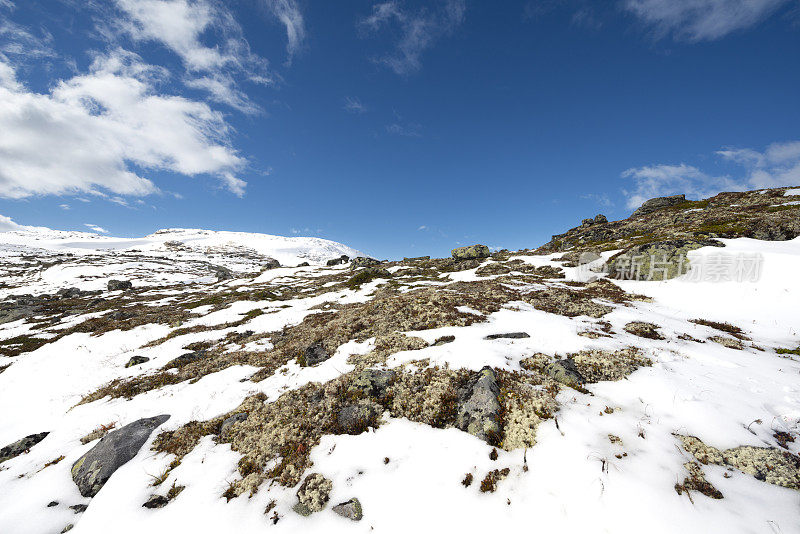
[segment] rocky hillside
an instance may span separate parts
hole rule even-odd
[[[725,193],[701,202],[675,197],[651,200],[625,221],[609,222],[599,215],[535,250],[494,252],[481,245],[454,250],[451,257],[378,261],[331,242],[288,258],[273,249],[191,231],[172,231],[122,246],[105,237],[106,248],[83,245],[86,239],[6,235],[0,266],[0,405],[4,407],[0,456],[0,531],[5,532],[228,532],[354,532],[522,530],[601,532],[800,532],[800,331],[796,317],[800,291],[800,189]]]

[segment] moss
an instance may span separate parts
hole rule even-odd
[[[507,468],[504,468],[499,470],[497,469],[489,472],[482,481],[480,485],[480,491],[483,493],[496,491],[498,483],[509,475],[511,469]]]
[[[53,341],[58,338],[40,338],[28,335],[22,335],[0,341],[0,356],[15,357],[21,354],[32,352],[45,345]]]
[[[790,349],[780,348],[776,350],[776,353],[782,355],[791,355],[800,356],[800,347],[799,347],[795,349]]]

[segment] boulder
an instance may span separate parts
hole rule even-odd
[[[485,338],[486,340],[507,339],[519,339],[530,338],[530,335],[524,332],[514,332],[510,333],[504,333],[487,335]]]
[[[135,366],[140,365],[149,361],[151,359],[150,358],[142,356],[134,356],[126,363],[125,368],[129,368]]]
[[[82,291],[77,288],[73,287],[59,290],[56,295],[64,299],[75,298],[82,296]]]
[[[116,471],[120,467],[135,457],[155,429],[169,419],[170,415],[160,415],[155,417],[140,419],[108,434],[72,466],[72,477],[83,497],[94,497]]]
[[[608,220],[606,216],[602,214],[599,214],[595,216],[594,220],[594,224],[604,224],[608,222]]]
[[[276,259],[270,258],[266,258],[264,261],[262,268],[265,270],[269,270],[274,269],[281,267],[280,263]]]
[[[570,357],[562,360],[558,360],[544,367],[544,372],[554,380],[560,383],[574,388],[580,386],[586,381],[577,368],[574,361]]]
[[[344,264],[351,260],[348,256],[344,255],[343,255],[338,258],[335,258],[327,261],[326,265],[329,266],[334,266]]]
[[[438,338],[434,341],[433,346],[441,346],[452,342],[455,341],[455,336],[449,335],[445,336],[443,336]]]
[[[142,506],[149,509],[155,509],[162,508],[168,504],[169,500],[167,497],[159,495],[152,495]]]
[[[304,516],[308,516],[315,512],[321,511],[326,505],[329,500],[329,494],[333,487],[332,482],[318,473],[311,473],[304,480],[297,492],[298,502],[293,508],[296,513]]]
[[[586,218],[588,219],[583,219],[581,225],[583,227],[590,226],[594,224],[594,219],[590,218]]]
[[[303,262],[299,264],[298,263],[297,267],[309,267],[310,265],[310,263],[308,262]]]
[[[688,273],[690,266],[688,252],[707,246],[724,246],[721,242],[711,239],[673,239],[648,243],[636,246],[616,255],[609,260],[606,269],[610,278],[634,280],[662,281]]]
[[[370,427],[376,427],[378,423],[378,418],[382,410],[381,407],[371,402],[362,402],[362,403],[345,406],[339,412],[337,416],[337,423],[340,431],[347,434],[356,435],[365,431]]]
[[[451,251],[452,258],[459,261],[463,260],[478,259],[489,257],[490,252],[487,246],[479,244],[469,246],[456,248]]]
[[[335,506],[332,509],[335,513],[341,516],[354,521],[360,521],[363,517],[363,513],[360,501],[356,497]]]
[[[632,217],[636,217],[648,214],[661,209],[686,202],[686,198],[684,194],[678,195],[658,197],[645,201],[632,215]]]
[[[381,264],[379,260],[373,258],[367,257],[355,257],[350,261],[351,267],[354,269],[364,267],[369,267]]]
[[[298,363],[303,367],[308,367],[317,365],[329,359],[331,356],[326,349],[324,345],[321,341],[317,341],[305,349],[302,356],[299,359]]]
[[[456,419],[456,427],[491,444],[495,444],[499,441],[501,433],[500,418],[501,406],[499,399],[500,392],[497,382],[495,371],[487,365],[471,379],[460,395]]]
[[[49,434],[47,431],[42,433],[34,434],[30,435],[0,449],[0,463],[1,463],[14,458],[28,451],[44,439]]]
[[[113,280],[109,280],[107,285],[108,291],[124,291],[129,290],[133,288],[132,282],[125,280],[117,280],[111,279]]]

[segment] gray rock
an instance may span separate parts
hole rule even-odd
[[[335,513],[341,516],[354,521],[360,521],[363,517],[363,513],[360,501],[356,497],[335,506],[332,509]]]
[[[149,361],[151,359],[150,358],[142,356],[134,356],[126,363],[125,368],[129,368],[135,366],[140,365]]]
[[[376,259],[368,257],[356,257],[351,260],[351,268],[356,269],[354,268],[369,267],[378,265],[382,262]]]
[[[691,267],[688,258],[688,252],[707,246],[724,246],[721,242],[711,239],[674,239],[642,244],[631,248],[611,258],[606,267],[609,277],[619,279],[660,281],[670,279],[687,273]]]
[[[109,280],[107,285],[108,291],[124,291],[129,290],[133,288],[132,282],[128,281],[117,280],[111,279],[113,280]]]
[[[168,504],[169,500],[167,497],[159,495],[152,495],[142,506],[149,509],[155,509],[162,508]]]
[[[430,261],[430,256],[421,256],[419,257],[404,257],[403,261],[406,262],[426,261]]]
[[[639,321],[633,321],[628,323],[624,327],[625,331],[636,336],[656,340],[661,340],[666,339],[660,333],[657,325],[651,323]]]
[[[608,222],[608,220],[606,216],[602,214],[599,214],[595,216],[594,220],[594,224],[604,224]]]
[[[335,258],[327,261],[327,266],[333,266],[340,265],[346,263],[350,261],[349,257],[345,255],[343,255],[338,258]]]
[[[487,335],[485,338],[486,340],[507,339],[519,339],[530,338],[530,335],[524,332],[514,332],[510,333],[504,333]]]
[[[381,400],[386,396],[387,390],[394,382],[396,378],[396,371],[389,370],[367,369],[360,372],[352,381],[348,389],[351,392],[359,391],[367,396]]]
[[[92,497],[96,495],[117,469],[135,457],[155,429],[169,419],[170,415],[160,415],[155,417],[138,420],[108,434],[72,466],[72,477],[83,497]]]
[[[456,427],[477,437],[491,444],[498,444],[501,434],[500,419],[501,406],[499,399],[500,390],[497,384],[496,374],[492,368],[486,366],[472,378],[467,387],[461,392],[456,419]]]
[[[297,267],[308,267],[310,266],[309,262],[303,262],[299,264],[298,263]]]
[[[329,500],[329,495],[333,485],[331,481],[327,479],[319,473],[311,473],[304,480],[297,492],[298,502],[293,508],[299,515],[308,516],[315,512],[321,511],[326,505]]]
[[[222,423],[220,427],[219,436],[225,437],[236,423],[246,420],[249,414],[245,412],[241,412],[233,415],[225,419]]]
[[[319,341],[306,348],[301,359],[303,360],[299,362],[301,366],[306,367],[314,366],[327,360],[331,357],[325,348],[322,342]]]
[[[583,227],[594,225],[595,223],[594,219],[590,218],[586,218],[588,219],[583,219],[581,225]]]
[[[88,504],[78,504],[76,505],[70,506],[69,508],[73,510],[75,514],[80,514],[84,512],[88,509]]]
[[[65,299],[72,298],[77,298],[82,296],[82,292],[79,288],[71,287],[73,288],[61,289],[55,294],[60,297]]]
[[[574,362],[570,357],[562,360],[558,360],[544,367],[544,372],[553,379],[558,382],[573,388],[578,387],[585,383],[585,379],[578,370]]]
[[[58,506],[59,504],[59,502],[57,501],[51,501],[47,506],[48,508]]]
[[[356,435],[365,431],[370,427],[376,427],[381,407],[370,402],[366,402],[343,407],[339,412],[337,418],[337,423],[340,431],[347,434]]]
[[[462,260],[479,259],[489,257],[490,252],[487,246],[479,244],[470,246],[455,248],[450,252],[454,260]]]
[[[42,433],[30,435],[0,449],[0,463],[7,461],[29,451],[34,446],[43,440],[50,432],[44,432]]]
[[[434,341],[433,346],[441,346],[452,342],[455,341],[455,336],[449,335],[447,336],[443,336],[439,338],[438,338]]]
[[[635,217],[647,214],[668,207],[686,202],[686,197],[683,195],[677,195],[653,198],[645,202],[636,210],[634,212],[631,217]]]
[[[263,265],[263,269],[268,270],[269,270],[281,267],[280,263],[275,259],[271,258],[267,258],[264,263]]]
[[[218,281],[225,281],[234,278],[233,274],[231,270],[225,267],[219,266],[215,266],[214,270],[214,274]]]

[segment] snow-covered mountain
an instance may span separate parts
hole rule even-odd
[[[656,199],[628,219],[610,222],[597,215],[537,250],[488,252],[482,245],[455,250],[452,258],[318,264],[329,256],[358,254],[340,245],[197,230],[168,230],[136,241],[71,234],[6,233],[0,268],[0,447],[0,501],[0,533],[186,532],[489,532],[672,533],[743,532],[800,533],[800,204],[800,190],[782,188],[689,201],[675,197]],[[282,258],[283,267],[263,270],[266,256]],[[107,285],[112,276],[132,283]]]

